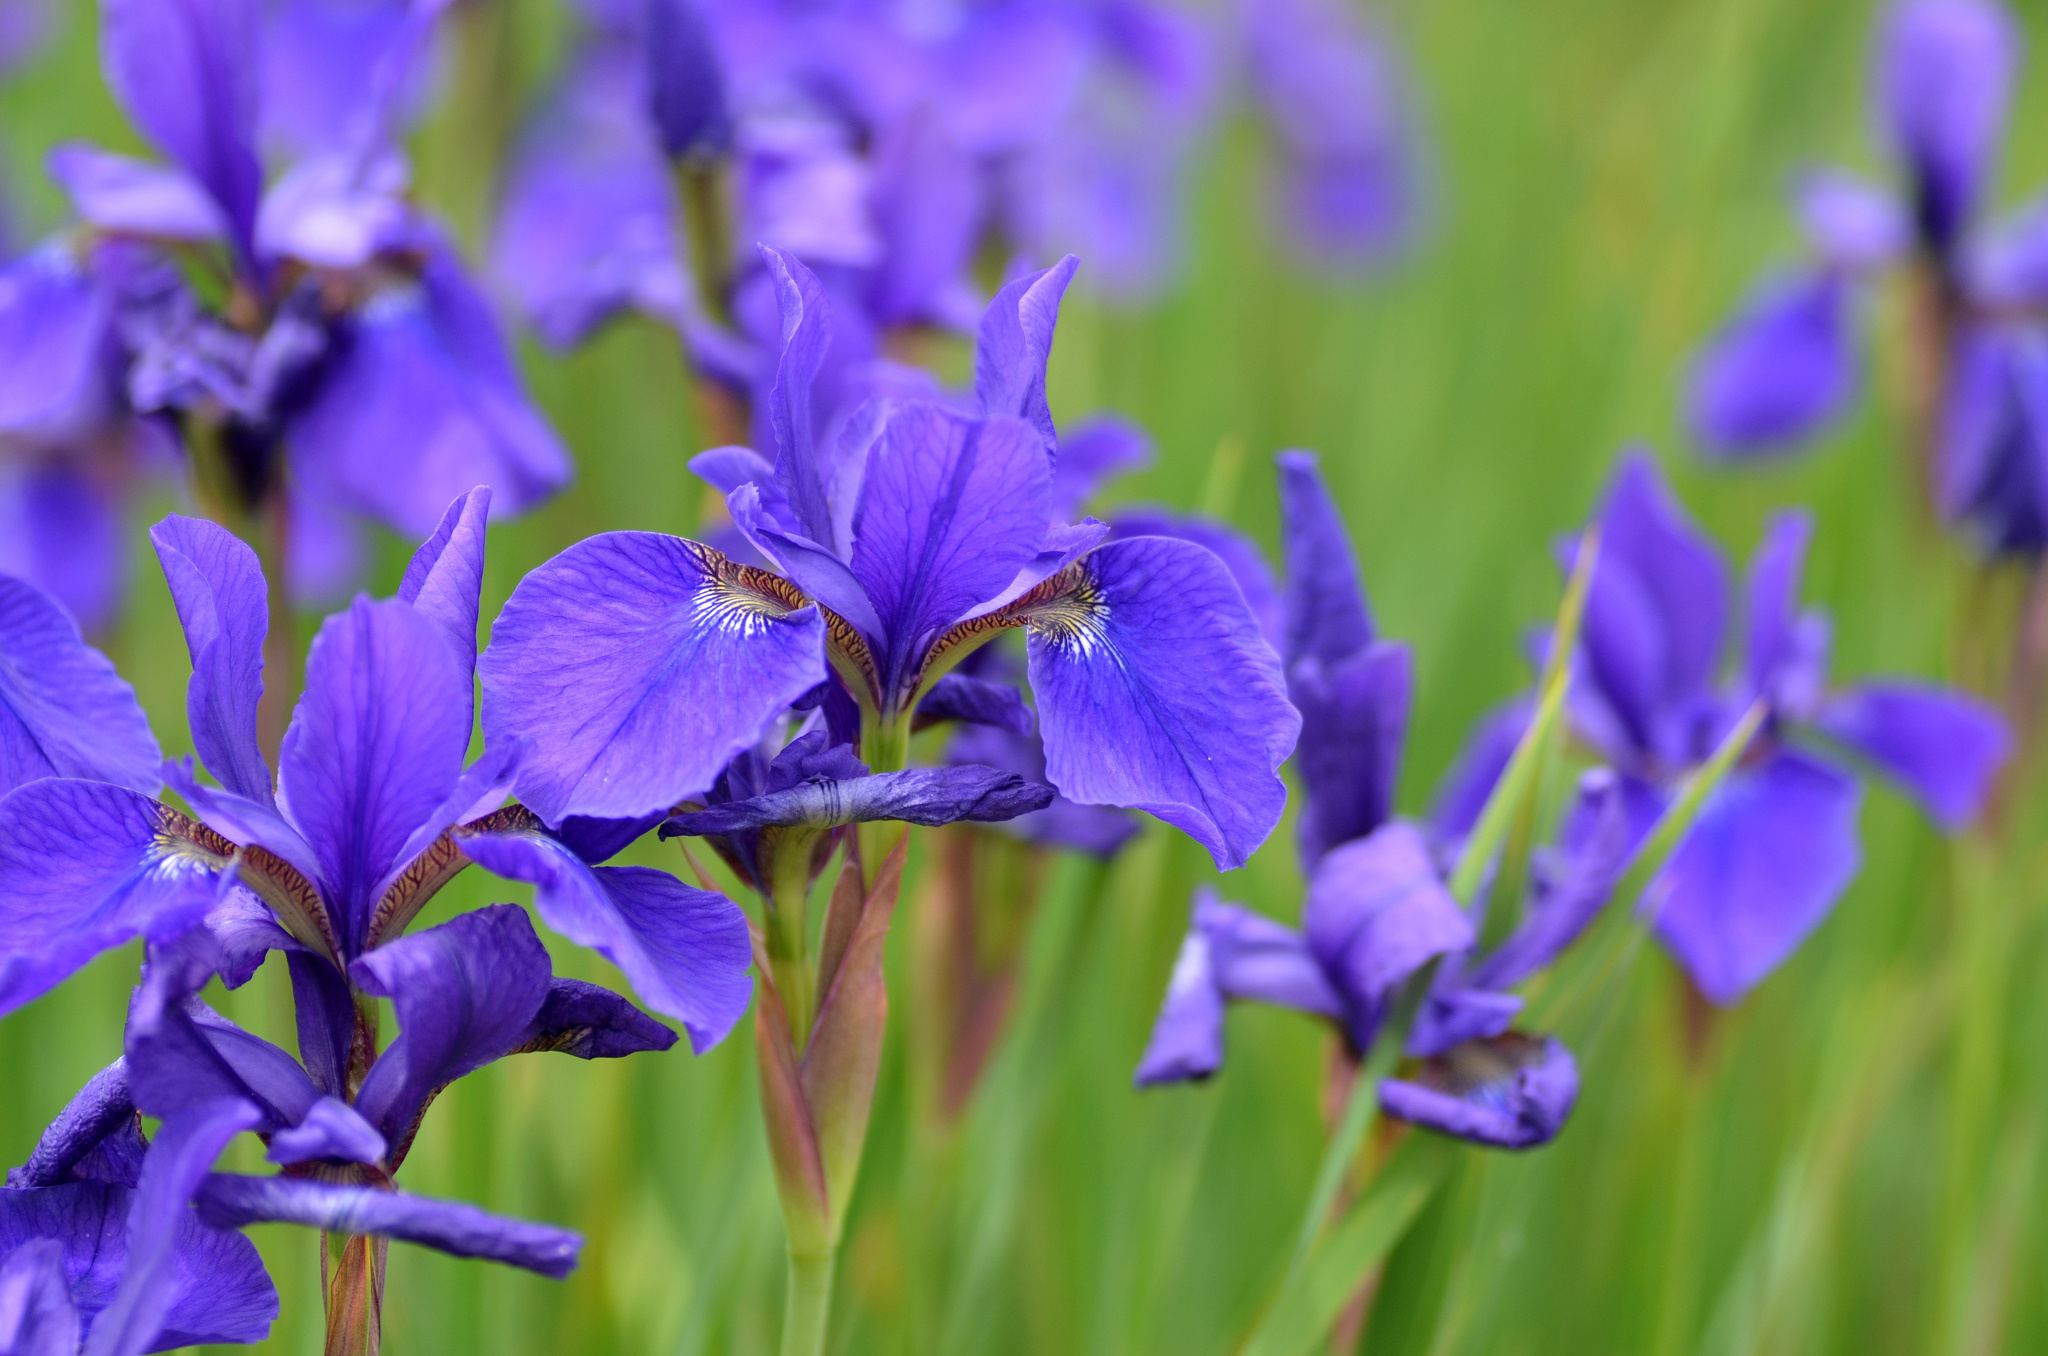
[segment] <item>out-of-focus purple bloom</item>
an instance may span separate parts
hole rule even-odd
[[[1276,188],[1284,224],[1311,254],[1335,263],[1356,265],[1382,258],[1412,237],[1422,207],[1421,154],[1413,113],[1390,49],[1340,0],[1252,0],[1243,6],[1244,39],[1250,59],[1252,85],[1278,137],[1282,151],[1281,181]]]
[[[1865,759],[1911,794],[1945,830],[1956,831],[1974,816],[2012,742],[2002,719],[1981,701],[1931,685],[1883,682],[1836,690],[1826,686],[1828,634],[1825,618],[1797,610],[1797,590],[1812,520],[1800,512],[1776,517],[1750,569],[1742,663],[1724,685],[1721,672],[1728,641],[1731,584],[1721,555],[1690,524],[1646,455],[1624,460],[1600,512],[1601,555],[1589,596],[1571,701],[1575,725],[1616,767],[1639,836],[1689,771],[1703,763],[1752,702],[1766,702],[1766,725],[1651,888],[1658,932],[1708,999],[1732,1004],[1776,967],[1823,918],[1855,873],[1859,857],[1855,823],[1860,793],[1856,778],[1801,737],[1819,734]]]
[[[142,794],[153,794],[160,784],[158,747],[132,691],[103,656],[85,644],[74,621],[54,601],[23,580],[0,574],[0,797],[31,781],[47,777],[83,778],[126,787]]]
[[[1904,182],[1891,194],[1834,168],[1805,173],[1796,184],[1797,209],[1814,263],[1762,284],[1694,363],[1687,400],[1689,422],[1704,451],[1714,458],[1745,459],[1779,455],[1808,444],[1850,406],[1857,366],[1855,324],[1860,298],[1886,271],[1906,265],[1920,272],[1915,340],[1941,362],[1921,433],[1934,455],[1935,497],[1943,517],[1964,527],[1988,554],[2033,554],[2041,550],[2042,457],[2036,352],[2044,345],[2039,318],[2045,217],[2032,208],[2007,226],[1984,228],[1983,204],[2007,114],[2018,55],[2017,28],[1998,0],[1897,0],[1885,18],[1876,64],[1878,121]]]
[[[368,516],[412,535],[430,529],[450,496],[481,481],[494,486],[499,510],[516,512],[555,492],[570,474],[566,454],[524,395],[491,314],[440,234],[406,202],[407,168],[395,144],[440,0],[289,1],[270,14],[252,2],[187,5],[170,0],[107,0],[102,23],[103,66],[118,100],[170,164],[147,163],[80,145],[59,146],[48,165],[87,229],[16,262],[0,285],[0,348],[19,347],[34,363],[10,363],[0,387],[0,433],[46,450],[140,414],[201,421],[216,432],[223,479],[249,505],[285,491],[281,457],[333,517]],[[226,248],[231,297],[217,312],[186,281],[170,248]],[[255,147],[260,121],[302,154],[266,191]],[[391,420],[404,422],[408,436],[393,441]]]
[[[573,816],[634,817],[703,795],[730,760],[831,672],[860,706],[864,754],[896,759],[925,691],[962,656],[1006,628],[1024,625],[1050,781],[1073,800],[1143,808],[1191,833],[1226,867],[1238,865],[1273,827],[1285,793],[1273,771],[1292,746],[1297,720],[1280,693],[1278,666],[1228,572],[1212,554],[1184,541],[1149,536],[1101,545],[1102,524],[1058,524],[1049,507],[1056,436],[1043,400],[1043,369],[1059,292],[1072,266],[1017,280],[991,306],[977,363],[978,419],[926,401],[881,406],[845,425],[855,437],[820,438],[811,386],[832,340],[821,283],[786,254],[763,248],[782,300],[783,350],[767,403],[777,460],[731,459],[758,469],[726,497],[735,523],[780,574],[739,565],[701,545],[646,533],[617,533],[584,542],[528,576],[502,614],[483,664],[489,737],[534,745],[518,776],[521,798],[551,823]]]

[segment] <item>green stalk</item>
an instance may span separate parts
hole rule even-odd
[[[825,1348],[834,1268],[833,1253],[811,1254],[791,1250],[787,1255],[788,1275],[781,1356],[821,1356]]]
[[[808,907],[810,855],[817,834],[800,832],[780,834],[768,856],[770,877],[767,904],[767,944],[771,968],[788,1015],[791,1040],[800,1058],[810,1035],[815,1003],[814,973],[808,951]]]

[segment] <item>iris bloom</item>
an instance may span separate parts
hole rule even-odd
[[[407,172],[392,126],[438,4],[419,0],[370,68],[355,70],[345,132],[265,186],[255,138],[278,85],[264,85],[259,7],[239,3],[187,5],[170,0],[108,0],[102,11],[103,67],[117,99],[170,165],[135,160],[77,143],[58,147],[48,165],[85,225],[18,260],[0,280],[0,431],[45,447],[83,426],[132,413],[173,418],[205,453],[203,484],[230,506],[251,509],[288,484],[295,494],[294,570],[308,585],[340,583],[351,571],[354,517],[369,517],[415,538],[427,534],[451,497],[482,481],[496,488],[500,510],[519,511],[554,493],[570,474],[565,451],[524,394],[492,312],[443,234],[404,200]],[[228,290],[218,309],[205,302],[174,261],[198,256]],[[113,481],[92,478],[100,517],[114,515]]]
[[[1721,554],[1687,520],[1647,456],[1626,458],[1600,511],[1601,553],[1588,600],[1572,692],[1576,729],[1617,769],[1635,832],[1645,831],[1687,772],[1700,765],[1753,702],[1766,703],[1766,723],[1651,888],[1657,933],[1707,999],[1732,1004],[1782,962],[1829,911],[1857,870],[1859,783],[1835,749],[1850,753],[1896,782],[1947,832],[1972,820],[2011,744],[2003,719],[1974,698],[1935,686],[1887,679],[1836,690],[1826,682],[1829,633],[1825,617],[1798,609],[1799,578],[1813,523],[1804,512],[1778,514],[1750,566],[1741,659],[1725,682],[1719,681],[1730,629],[1730,580]]]
[[[416,1238],[456,1252],[525,1247],[527,1225],[492,1233],[455,1206],[448,1221],[385,1191],[436,1088],[515,1049],[564,1049],[587,1056],[666,1047],[674,1038],[613,993],[552,977],[523,912],[495,907],[407,938],[404,930],[439,888],[474,860],[538,886],[539,912],[553,926],[616,961],[652,1006],[680,1019],[699,1051],[723,1037],[749,1001],[745,919],[729,901],[654,870],[592,866],[621,845],[572,825],[553,835],[519,805],[500,807],[519,750],[499,744],[466,769],[487,489],[462,496],[414,558],[395,600],[359,600],[320,629],[275,780],[254,739],[267,599],[253,551],[217,526],[173,516],[152,532],[193,657],[187,708],[195,746],[220,785],[200,783],[190,762],[160,765],[197,819],[156,800],[157,748],[132,694],[55,606],[15,580],[0,588],[0,767],[12,788],[0,804],[0,1013],[38,996],[102,950],[142,935],[158,957],[130,1016],[125,1067],[135,1106],[172,1124],[188,1112],[204,1121],[202,1174],[229,1134],[253,1129],[270,1137],[275,1162],[325,1161],[319,1181],[211,1187],[215,1222],[294,1218],[347,1232]],[[286,952],[300,1028],[300,1062],[224,1025],[187,1001],[209,974],[244,983],[270,949]],[[380,1054],[373,997],[391,998],[402,1032]],[[569,1260],[558,1231],[545,1231],[555,1252],[505,1258],[559,1272]],[[24,1185],[61,1186],[63,1168]],[[279,1143],[314,1145],[291,1160]]]
[[[1523,922],[1503,943],[1482,950],[1476,925],[1444,885],[1442,861],[1467,832],[1506,760],[1498,723],[1487,724],[1449,779],[1432,826],[1393,818],[1393,793],[1411,697],[1411,658],[1407,646],[1378,639],[1344,528],[1311,457],[1291,452],[1280,458],[1287,577],[1284,614],[1289,683],[1304,722],[1297,768],[1304,790],[1300,848],[1309,883],[1299,931],[1201,891],[1158,1020],[1136,1075],[1140,1087],[1208,1077],[1222,1066],[1227,1003],[1247,999],[1295,1008],[1332,1022],[1353,1061],[1362,1060],[1398,1010],[1403,989],[1431,964],[1436,968],[1402,1041],[1411,1064],[1377,1089],[1388,1114],[1479,1143],[1518,1149],[1548,1142],[1561,1128],[1577,1097],[1577,1065],[1561,1042],[1511,1029],[1522,1002],[1510,990],[1548,964],[1580,933],[1610,895],[1627,847],[1615,781],[1603,771],[1588,773],[1556,849],[1539,857]]]
[[[1282,693],[1278,666],[1227,571],[1211,553],[1184,541],[1147,537],[1102,544],[1104,525],[1053,522],[1050,498],[1057,438],[1044,397],[1044,366],[1066,268],[1022,278],[998,296],[983,319],[976,371],[980,418],[926,402],[871,403],[832,447],[813,435],[809,385],[831,336],[823,291],[806,268],[776,251],[763,250],[780,281],[785,340],[770,412],[778,443],[775,462],[752,455],[749,477],[727,495],[733,520],[776,571],[740,565],[704,545],[650,533],[608,533],[573,547],[525,578],[505,608],[482,663],[487,737],[531,743],[516,783],[522,801],[544,820],[644,814],[703,794],[734,755],[753,745],[770,722],[832,675],[860,714],[860,756],[879,772],[900,769],[918,704],[968,651],[1010,626],[1027,628],[1030,672],[1052,783],[1074,801],[1141,807],[1192,834],[1226,868],[1241,864],[1277,821],[1285,791],[1274,771],[1293,743],[1297,722]]]
[[[1915,340],[1936,394],[1925,434],[1935,459],[1932,489],[1944,517],[1964,524],[1988,551],[2035,554],[2048,544],[2048,437],[2038,396],[2048,378],[2048,336],[2039,315],[2048,298],[2048,211],[2036,203],[2008,223],[1986,229],[1985,208],[2018,64],[2019,38],[2014,22],[1997,0],[1903,0],[1886,16],[1875,68],[1880,129],[1902,180],[1889,194],[1837,168],[1809,173],[1798,186],[1798,214],[1813,260],[1764,284],[1699,360],[1689,396],[1691,422],[1705,449],[1719,457],[1774,455],[1807,442],[1848,407],[1856,382],[1855,314],[1864,295],[1888,272],[1911,266],[1918,284]]]

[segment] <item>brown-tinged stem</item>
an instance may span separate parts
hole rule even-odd
[[[268,586],[268,625],[263,648],[263,688],[258,711],[258,739],[265,759],[274,770],[278,765],[281,746],[298,690],[296,622],[290,600],[289,566],[291,535],[289,497],[278,476],[257,510],[254,526],[258,552]]]
[[[388,1240],[364,1236],[322,1233],[321,1254],[326,1313],[325,1356],[381,1356],[381,1313],[387,1265]]]
[[[1925,529],[1934,527],[1942,400],[1959,302],[1946,268],[1924,255],[1908,273],[1909,295],[1906,394],[1911,442],[1908,462],[1910,499],[1921,507],[1916,517]]]

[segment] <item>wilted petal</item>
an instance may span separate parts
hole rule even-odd
[[[1285,640],[1279,648],[1289,669],[1302,659],[1311,658],[1331,667],[1363,650],[1374,638],[1374,627],[1346,527],[1328,491],[1313,454],[1291,450],[1276,457],[1279,474],[1287,587],[1283,605]]]
[[[978,329],[975,357],[975,391],[984,415],[1022,418],[1037,431],[1043,452],[1049,459],[1058,448],[1058,438],[1045,393],[1045,376],[1061,300],[1080,262],[1069,254],[1053,267],[1019,277],[1004,286],[986,308]]]
[[[1447,985],[1440,979],[1418,1008],[1406,1045],[1406,1054],[1420,1058],[1435,1057],[1465,1042],[1497,1036],[1508,1030],[1523,1007],[1523,1000],[1517,995],[1469,986],[1460,981]]]
[[[273,1163],[288,1164],[323,1158],[332,1158],[361,1163],[377,1163],[383,1159],[387,1147],[384,1138],[353,1108],[331,1096],[316,1101],[300,1125],[274,1134],[266,1157]]]
[[[100,952],[139,936],[163,941],[182,932],[205,915],[216,899],[216,873],[226,862],[188,838],[190,821],[152,800],[112,785],[78,780],[45,779],[0,799],[0,962],[0,1013],[8,1012],[55,986]]]
[[[581,1059],[615,1058],[641,1052],[664,1051],[676,1044],[676,1034],[613,991],[585,982],[557,977],[552,980],[545,1001],[519,1042],[518,1052],[547,1051],[566,1053]]]
[[[73,1179],[73,1168],[107,1137],[132,1121],[135,1113],[124,1059],[119,1059],[93,1076],[41,1135],[27,1163],[6,1173],[6,1187],[20,1189],[54,1186]]]
[[[478,664],[484,687],[484,730],[490,745],[521,738],[533,745],[516,782],[521,801],[549,823],[574,814],[621,819],[660,810],[707,791],[727,761],[756,742],[769,723],[826,677],[823,617],[779,580],[676,537],[622,532],[587,538],[527,575],[495,621],[491,645]]]
[[[357,986],[369,994],[392,999],[401,1033],[373,1064],[354,1102],[391,1144],[403,1141],[433,1092],[516,1048],[548,995],[550,960],[522,909],[506,903],[459,915],[448,923],[391,941],[355,960],[350,972]]]
[[[1861,857],[1855,829],[1860,791],[1853,778],[1806,754],[1781,750],[1756,769],[1733,773],[1714,796],[1646,896],[1656,905],[1656,932],[1709,1000],[1732,1004],[1776,968],[1821,921],[1854,875]]]
[[[254,150],[258,86],[257,52],[260,12],[253,0],[200,0],[172,5],[156,0],[110,0],[101,9],[101,56],[108,84],[131,117],[163,152],[180,164],[218,203],[245,258],[249,258],[263,175]]]
[[[1396,820],[1365,839],[1345,844],[1326,854],[1311,879],[1303,912],[1304,932],[1316,958],[1344,998],[1351,1041],[1362,1051],[1370,1046],[1386,1004],[1400,984],[1434,958],[1469,948],[1474,939],[1473,925],[1442,883],[1421,832],[1412,824]]]
[[[1716,549],[1693,526],[1647,455],[1629,453],[1613,480],[1600,515],[1600,557],[1590,589],[1581,637],[1587,672],[1623,724],[1633,748],[1688,763],[1697,751],[1684,745],[1682,722],[1706,695],[1721,659],[1729,592],[1726,567]]]
[[[301,1179],[249,1177],[215,1172],[198,1187],[196,1203],[200,1218],[219,1230],[268,1221],[293,1223],[334,1232],[394,1238],[427,1246],[452,1255],[499,1261],[560,1279],[574,1269],[582,1242],[579,1235],[549,1226],[491,1215],[472,1206],[365,1187],[339,1186]]]
[[[75,623],[55,602],[27,583],[0,574],[0,796],[40,777],[72,777],[103,781],[150,795],[159,788],[160,752],[134,694],[103,655],[86,645]]]
[[[1302,784],[1304,803],[1299,825],[1302,869],[1309,873],[1324,853],[1338,844],[1369,835],[1390,817],[1413,688],[1412,655],[1404,644],[1380,642],[1327,667],[1311,657],[1290,671],[1287,691],[1303,722],[1296,752],[1296,770]]]
[[[479,484],[491,487],[498,512],[514,515],[533,507],[567,484],[572,469],[559,440],[527,397],[490,308],[446,246],[432,241],[420,279],[390,286],[374,294],[337,330],[336,349],[308,406],[292,420],[286,439],[296,469],[311,490],[410,536],[431,534],[449,502]]]
[[[994,683],[959,673],[950,673],[943,676],[927,690],[916,708],[916,726],[921,727],[946,720],[997,727],[1019,736],[1028,736],[1035,730],[1035,718],[1017,689],[1005,683]]]
[[[1715,456],[1738,458],[1786,451],[1808,440],[1841,411],[1856,381],[1849,283],[1838,271],[1826,269],[1767,283],[1701,355],[1692,374],[1688,400],[1689,422],[1706,451]]]
[[[1810,243],[1826,264],[1855,271],[1875,271],[1893,262],[1911,246],[1911,226],[1891,195],[1842,170],[1828,168],[1805,175],[1797,189],[1798,211]]]
[[[663,835],[722,835],[774,826],[824,827],[887,820],[933,826],[963,821],[998,822],[1045,807],[1053,798],[1053,788],[986,767],[959,766],[878,774],[844,781],[805,782],[792,788],[672,817],[663,828]]]
[[[1893,681],[1862,684],[1834,697],[1816,714],[1815,726],[1865,756],[1912,795],[1945,830],[1956,833],[1974,819],[1998,771],[2013,751],[2013,738],[2004,719],[1993,706],[1960,692],[1923,684]]]
[[[1262,637],[1236,583],[1214,555],[1188,543],[1162,538],[1142,538],[1104,545],[1018,607],[1029,632],[1029,665],[1052,783],[1073,801],[1141,808],[1181,828],[1206,846],[1222,870],[1241,865],[1277,824],[1286,795],[1276,770],[1293,748],[1301,720],[1284,696],[1277,658]]]
[[[909,405],[895,412],[871,454],[854,521],[852,567],[873,603],[888,649],[884,662],[885,705],[901,699],[895,687],[911,678],[935,635],[1002,591],[1037,552],[1047,528],[1050,461],[1027,425],[1016,419],[971,420],[934,405]]]
[[[75,1356],[79,1345],[80,1317],[69,1290],[64,1245],[46,1237],[9,1249],[0,1246],[0,1350],[11,1356]]]
[[[1918,225],[1931,244],[1944,249],[1957,240],[1973,215],[1989,175],[1991,159],[2005,125],[2012,80],[2017,66],[2019,38],[2005,9],[1991,0],[1910,0],[1894,8],[1887,22],[1879,59],[1880,110],[1895,146],[1916,179]]]
[[[263,647],[268,628],[267,588],[257,556],[247,544],[214,523],[171,515],[151,529],[151,536],[184,631],[193,669],[185,703],[194,745],[208,769],[229,790],[268,808],[274,804],[271,772],[257,742],[257,717],[263,686]]]
[[[590,867],[559,841],[538,831],[471,836],[460,840],[465,854],[495,874],[536,884],[536,907],[549,927],[595,950],[621,968],[647,1006],[682,1021],[698,1054],[721,1040],[744,1011],[751,993],[751,950],[744,914],[725,897],[685,885],[665,872],[635,867]]]
[[[1560,1041],[1511,1032],[1465,1043],[1424,1062],[1413,1078],[1384,1080],[1378,1089],[1382,1108],[1388,1114],[1435,1131],[1491,1147],[1524,1149],[1550,1142],[1562,1128],[1576,1101],[1580,1081],[1574,1059]]]
[[[477,651],[476,638],[488,513],[492,493],[488,487],[478,487],[457,498],[447,509],[434,533],[415,551],[395,596],[438,625],[446,634],[465,672],[474,669]]]
[[[1059,441],[1049,506],[1055,521],[1071,521],[1107,480],[1149,466],[1155,454],[1151,436],[1137,423],[1112,415],[1100,415],[1071,425]]]
[[[323,624],[308,653],[304,694],[282,747],[280,784],[287,811],[317,852],[323,889],[345,952],[352,955],[363,945],[374,891],[417,826],[428,818],[457,785],[469,739],[469,682],[440,627],[402,601],[361,599]]]
[[[81,219],[109,231],[175,240],[206,241],[226,237],[230,229],[221,209],[202,186],[179,170],[103,151],[85,143],[69,143],[54,148],[47,159],[47,170]]]
[[[192,1264],[207,1260],[180,1246],[194,1228],[190,1204],[200,1183],[233,1136],[261,1124],[262,1114],[252,1105],[231,1097],[198,1104],[165,1119],[152,1143],[130,1204],[124,1235],[126,1257],[117,1291],[105,1310],[93,1323],[84,1356],[119,1356],[151,1349],[160,1332],[172,1326],[174,1303],[197,1282]],[[210,1330],[254,1333],[230,1341],[261,1340],[276,1312],[276,1298],[247,1241],[236,1237],[239,1249],[222,1244],[220,1252],[247,1254],[237,1273],[208,1277],[210,1308],[201,1311]],[[241,1284],[221,1285],[232,1278]]]

